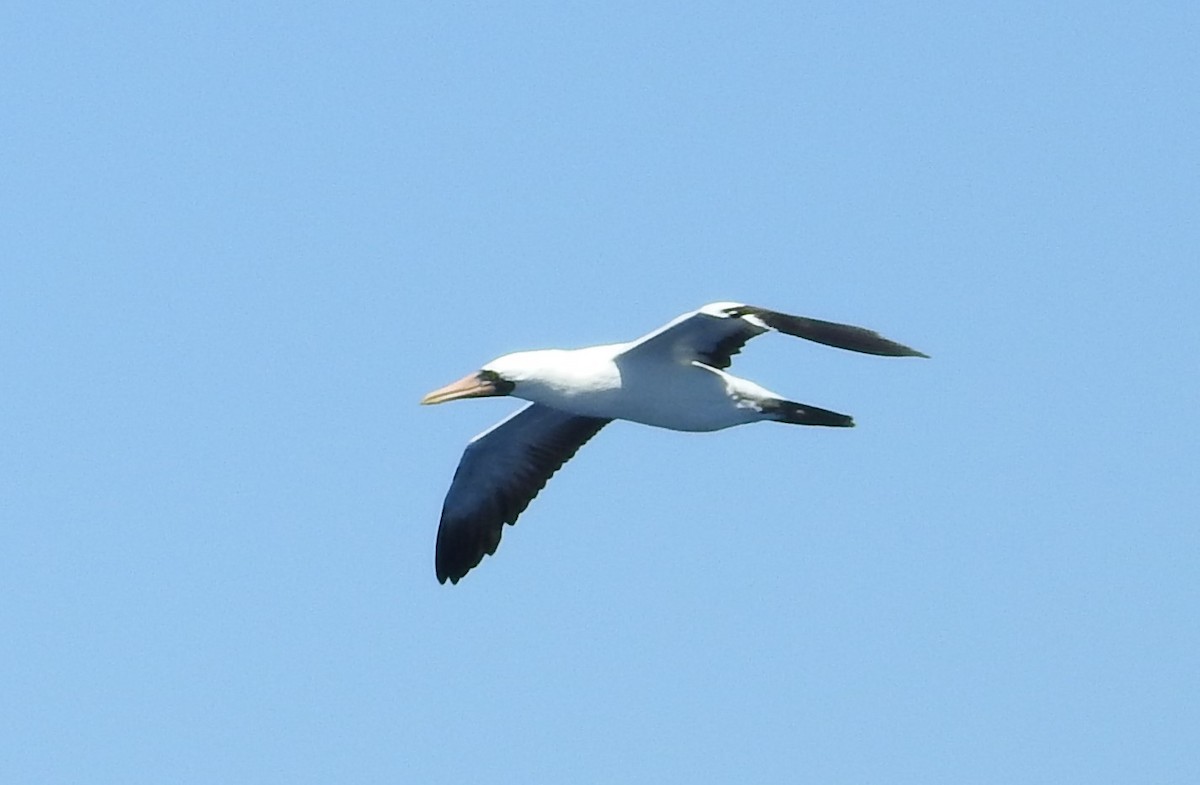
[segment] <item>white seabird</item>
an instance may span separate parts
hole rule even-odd
[[[917,350],[889,340],[868,329],[786,314],[743,304],[720,301],[695,310],[632,342],[568,350],[525,351],[502,356],[461,380],[426,395],[420,403],[431,404],[466,398],[509,395],[531,403],[470,441],[460,461],[444,503],[437,537],[435,563],[438,581],[455,583],[498,547],[504,524],[512,524],[551,476],[610,420],[621,419],[679,431],[712,431],[763,420],[804,425],[851,427],[851,416],[788,400],[754,383],[726,373],[733,357],[751,337],[773,330],[839,348],[877,355],[928,357]]]

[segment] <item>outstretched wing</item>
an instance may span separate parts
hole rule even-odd
[[[924,353],[890,340],[869,329],[849,325],[790,315],[755,306],[729,302],[708,304],[693,312],[683,315],[656,331],[635,342],[625,351],[625,355],[660,353],[683,363],[698,361],[715,368],[728,369],[732,359],[751,338],[772,330],[838,348],[884,356],[905,356],[928,357]]]
[[[610,420],[572,415],[543,405],[531,404],[471,440],[462,456],[444,503],[437,537],[435,563],[438,581],[456,583],[487,555],[493,554],[499,544],[504,524],[512,524],[555,472]]]

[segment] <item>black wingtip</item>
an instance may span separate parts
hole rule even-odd
[[[886,338],[875,331],[860,327],[805,317],[794,316],[747,305],[747,313],[756,316],[768,326],[783,333],[837,348],[879,356],[916,357],[929,358],[925,353]]]

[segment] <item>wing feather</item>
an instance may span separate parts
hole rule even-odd
[[[924,353],[890,340],[866,328],[791,315],[755,306],[725,302],[711,304],[684,315],[632,344],[625,353],[632,356],[654,353],[667,356],[681,363],[700,362],[718,369],[727,369],[735,356],[749,340],[771,330],[842,349],[884,356],[907,356],[928,357]]]
[[[874,331],[862,327],[785,314],[751,306],[744,306],[745,314],[736,314],[756,317],[769,327],[783,333],[837,348],[882,356],[902,356],[929,357],[924,353],[884,337]]]
[[[439,582],[457,582],[487,555],[493,554],[498,547],[504,524],[513,524],[554,473],[610,420],[572,415],[543,405],[532,403],[471,441],[464,452],[444,502],[436,543],[435,567]]]

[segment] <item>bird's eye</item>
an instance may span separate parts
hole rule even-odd
[[[499,394],[506,395],[512,393],[516,386],[514,382],[504,378],[497,372],[485,369],[480,371],[478,375],[479,381],[492,385]]]

